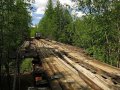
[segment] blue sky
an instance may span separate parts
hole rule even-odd
[[[33,25],[34,25],[38,24],[40,20],[41,20],[44,15],[46,7],[48,0],[35,0],[35,3],[32,3],[32,7],[31,11],[32,21]],[[76,8],[76,3],[71,1],[72,0],[59,0],[62,5],[68,5],[72,7]],[[70,13],[75,14],[79,17],[80,17],[84,14],[81,12],[77,12],[74,10]],[[53,6],[55,4],[57,0],[53,0]]]

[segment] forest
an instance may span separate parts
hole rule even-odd
[[[12,84],[13,78],[11,81],[10,75],[16,72],[17,65],[18,61],[18,55],[19,49],[23,42],[30,37],[30,33],[31,19],[30,12],[28,10],[30,7],[29,3],[26,3],[22,0],[0,0],[0,90],[16,90],[14,89]]]
[[[36,28],[33,28],[37,31],[41,32],[43,37],[54,40],[64,43],[69,44],[82,48],[90,55],[96,59],[114,66],[119,67],[120,67],[120,18],[119,20],[120,14],[120,1],[118,0],[73,0],[74,1],[78,2],[79,5],[78,6],[79,11],[81,11],[86,14],[85,15],[81,17],[77,17],[70,14],[70,7],[66,5],[66,6],[61,5],[59,1],[58,0],[55,8],[52,2],[52,0],[49,0],[48,4],[47,5],[47,9],[46,9],[44,17],[40,21]]]
[[[19,72],[19,70],[16,70],[19,63],[18,62],[20,58],[18,58],[19,49],[25,40],[27,40],[32,36],[33,36],[35,32],[40,32],[42,35],[42,37],[68,44],[78,47],[82,48],[88,54],[96,59],[106,63],[117,67],[120,68],[120,0],[72,0],[78,3],[78,10],[86,14],[82,17],[78,17],[71,15],[70,11],[70,7],[66,5],[66,6],[61,5],[59,1],[57,1],[56,6],[53,5],[52,0],[48,0],[48,2],[46,10],[44,16],[40,21],[38,25],[35,28],[31,27],[31,18],[30,12],[31,6],[29,2],[31,0],[27,0],[27,3],[23,0],[0,0],[0,86],[0,90],[15,90],[14,85],[14,83],[17,81],[13,81],[10,77],[10,75],[14,73]],[[25,65],[23,63],[23,70]],[[7,82],[6,86],[3,85]],[[1,78],[3,77],[8,77],[6,78]]]

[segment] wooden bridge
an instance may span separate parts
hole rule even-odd
[[[98,61],[93,58],[89,57],[83,50],[77,47],[72,46],[61,43],[54,41],[42,39],[37,40],[35,39],[31,40],[33,41],[26,41],[23,45],[22,49],[21,50],[25,51],[26,49],[26,55],[23,57],[34,57],[39,56],[39,59],[42,63],[42,67],[41,67],[47,75],[47,79],[50,87],[46,86],[48,88],[44,89],[38,89],[41,90],[120,90],[120,69],[117,68],[106,64]],[[28,90],[34,90],[32,89],[28,88],[30,89]],[[26,48],[29,47],[29,50]]]

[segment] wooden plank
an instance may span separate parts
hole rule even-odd
[[[50,80],[50,86],[52,90],[63,90],[60,85],[58,81],[59,80]],[[44,62],[43,65],[44,68],[47,73],[49,78],[53,76],[54,74],[47,63]]]
[[[92,73],[84,68],[78,64],[77,64],[65,56],[64,55],[65,60],[78,71],[81,78],[94,89],[97,90],[113,90],[103,81],[102,81]]]

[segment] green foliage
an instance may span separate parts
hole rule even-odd
[[[19,72],[23,73],[27,72],[31,72],[32,68],[32,62],[31,64],[32,60],[31,58],[27,58],[23,60],[21,64],[20,69],[21,71]]]
[[[69,24],[72,22],[72,18],[67,9],[62,6],[58,0],[57,4],[55,8],[53,8],[52,1],[50,0],[48,2],[47,10],[46,8],[45,15],[40,22],[38,26],[38,30],[41,32],[44,37],[51,39],[57,40],[63,42],[68,42],[69,44],[69,40],[67,39],[69,34],[67,33],[71,33],[67,30]]]
[[[29,29],[31,22],[31,17],[27,9],[28,8],[28,4],[27,4],[22,0],[0,0],[0,75],[2,70],[3,72],[3,68],[1,67],[5,67],[5,72],[2,73],[6,73],[9,76],[10,70],[14,70],[12,72],[16,69],[12,68],[13,69],[9,68],[14,66],[9,66],[12,65],[9,63],[14,63],[13,65],[16,63],[16,60],[13,60],[16,58],[18,50],[21,45],[23,42],[24,41],[29,37],[30,30]],[[8,83],[10,86],[10,79],[9,81],[8,79]],[[7,78],[9,79],[9,77]],[[1,79],[0,81],[1,83]]]
[[[30,30],[30,37],[34,37],[36,32],[37,32],[37,28],[35,27],[31,27]]]
[[[0,43],[0,48],[2,52],[1,51],[2,55],[2,59],[5,60],[1,62],[6,63],[9,58],[10,54],[14,52],[16,53],[16,52],[18,48],[23,42],[25,40],[29,37],[30,30],[29,29],[31,22],[31,18],[29,12],[27,11],[27,7],[28,7],[26,3],[25,3],[21,0],[22,1],[16,0],[12,0],[6,1],[7,0],[3,1],[0,1],[1,6],[0,21],[1,21],[0,24],[1,24],[0,27],[0,39],[1,39],[0,41],[1,45]],[[9,60],[8,63],[10,62]]]
[[[83,28],[81,27],[79,27],[83,29],[82,32],[85,30],[84,34],[83,32],[82,34],[81,32],[82,36],[79,38],[83,41],[85,41],[84,43],[82,43],[82,47],[85,48],[86,48],[87,52],[88,52],[93,56],[98,59],[102,60],[102,61],[115,66],[120,67],[120,53],[119,55],[120,49],[120,27],[119,18],[120,12],[119,14],[118,7],[120,10],[120,1],[116,0],[115,1],[105,0],[97,0],[99,1],[93,0],[91,3],[91,0],[85,0],[87,1],[81,0],[80,1],[80,9],[88,7],[87,8],[89,12],[85,13],[88,14],[81,20],[80,21],[79,25],[82,24]],[[74,42],[77,43],[81,46],[81,44],[78,42],[82,42],[80,40]],[[83,35],[84,35],[85,38],[82,38]],[[87,41],[89,42],[86,43],[86,42]],[[79,29],[78,27],[77,30]],[[92,15],[92,19],[91,17]],[[87,23],[87,27],[86,25]],[[86,23],[83,23],[84,22]]]
[[[115,66],[120,67],[120,19],[119,21],[120,13],[120,1],[118,0],[78,0],[79,4],[79,9],[85,13],[86,15],[80,18],[75,18],[75,20],[73,20],[73,19],[69,12],[67,8],[62,6],[58,0],[56,7],[53,8],[52,2],[53,1],[49,0],[48,5],[46,10],[45,15],[39,23],[38,28],[39,31],[47,38],[56,40],[62,42],[75,45],[81,47],[86,50],[87,54],[88,53],[95,58],[104,62]]]

